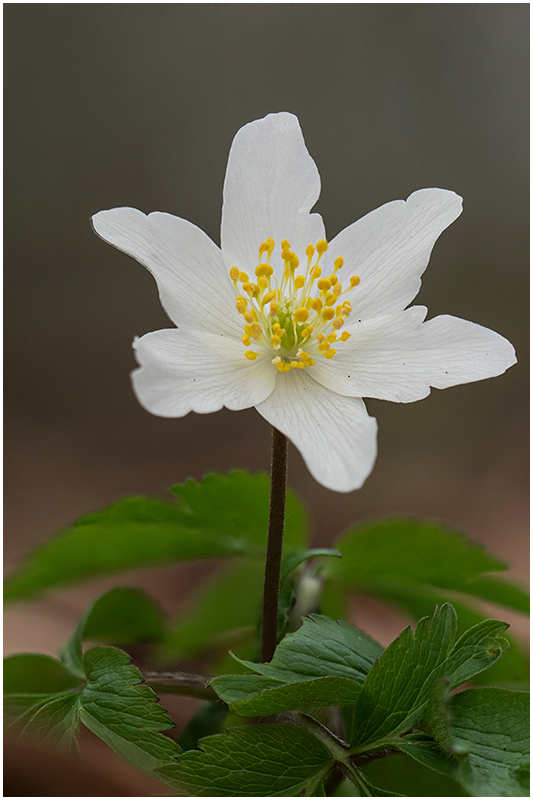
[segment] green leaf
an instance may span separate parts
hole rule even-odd
[[[400,792],[403,796],[420,797],[447,797],[464,796],[464,792],[456,781],[443,775],[403,754],[397,753],[383,758],[377,759],[362,767],[363,774],[375,785],[379,785],[387,790]]]
[[[150,596],[140,589],[125,587],[117,587],[104,594],[93,603],[82,617],[74,635],[61,653],[62,660],[74,674],[84,677],[84,671],[82,661],[82,641],[93,641],[122,645],[146,641],[155,642],[162,638],[164,629],[160,608]]]
[[[264,570],[263,562],[247,559],[229,567],[224,566],[213,579],[208,580],[190,602],[190,611],[182,616],[174,628],[170,628],[166,637],[159,650],[159,658],[166,663],[185,658],[197,653],[215,648],[227,650],[230,646],[228,638],[232,631],[236,635],[247,630],[251,632],[255,630],[260,617]]]
[[[329,561],[325,569],[329,579],[353,590],[366,591],[402,605],[405,597],[419,595],[424,598],[436,593],[442,594],[444,589],[488,599],[519,611],[528,611],[528,596],[523,590],[512,584],[486,576],[486,573],[506,570],[506,565],[488,554],[482,547],[469,541],[461,534],[449,530],[441,525],[413,520],[387,520],[367,524],[348,532],[335,544],[343,559]]]
[[[501,633],[508,625],[492,620],[486,620],[468,631],[454,644],[457,627],[456,613],[451,605],[446,604],[436,611],[432,619],[426,618],[420,621],[414,633],[409,627],[388,647],[368,675],[353,713],[346,715],[348,729],[347,736],[351,744],[365,749],[407,731],[422,715],[430,697],[435,681],[448,676],[452,688],[467,680],[479,671],[488,668],[501,654],[502,640]]]
[[[27,654],[13,654],[3,661],[4,694],[51,694],[75,688],[79,685],[79,681],[60,661],[47,655],[31,653]]]
[[[262,716],[291,710],[352,705],[356,703],[362,684],[346,678],[332,677],[323,677],[287,684],[259,675],[229,675],[216,678],[210,683],[234,713],[246,716]]]
[[[129,654],[112,647],[96,647],[87,651],[81,660],[86,683],[81,682],[59,662],[46,656],[13,656],[6,660],[7,685],[10,693],[5,696],[5,706],[9,724],[14,726],[20,735],[32,734],[51,743],[74,750],[80,721],[104,741],[131,765],[151,775],[156,767],[171,761],[181,751],[177,744],[159,732],[175,725],[161,706],[156,705],[158,698],[150,688],[140,684],[142,677],[138,669],[131,665]]]
[[[72,714],[77,702],[76,690],[82,689],[79,680],[58,661],[46,655],[36,654],[17,654],[4,659],[4,724],[19,736],[38,736],[53,744],[66,747],[70,750],[75,748],[75,738],[77,730],[77,715]]]
[[[271,663],[259,663],[237,660],[251,670],[284,683],[293,683],[312,678],[323,677],[343,677],[359,682],[363,682],[372,667],[383,651],[382,647],[369,636],[348,623],[331,619],[317,614],[313,614],[303,620],[303,624],[296,632],[288,634],[278,646]]]
[[[170,762],[180,751],[177,743],[158,732],[175,726],[161,705],[156,705],[158,698],[150,688],[140,684],[142,678],[139,670],[129,663],[131,658],[123,651],[110,647],[93,647],[83,655],[83,666],[88,679],[81,696],[80,709],[81,722],[104,741],[127,762],[138,769],[149,774],[162,764]]]
[[[251,476],[243,472],[233,472],[226,476],[210,475],[199,483],[192,480],[171,489],[179,503],[140,497],[125,498],[106,509],[89,514],[62,531],[34,552],[23,567],[5,582],[5,599],[10,600],[35,595],[50,587],[81,581],[100,574],[108,574],[139,566],[216,557],[255,556],[261,558],[265,548],[268,520],[270,483],[267,475],[259,474]],[[308,527],[306,515],[300,502],[289,492],[287,496],[285,539],[287,551],[305,549]]]
[[[459,766],[458,779],[468,792],[475,796],[499,796],[512,797],[530,796],[524,785],[524,768],[529,762],[529,693],[499,688],[484,688],[469,689],[449,698],[451,723],[449,733],[453,750],[458,755],[467,755]]]
[[[196,796],[235,796],[264,797],[312,795],[333,766],[332,758],[325,746],[304,729],[290,725],[272,724],[260,724],[230,729],[227,734],[211,736],[200,741],[201,751],[189,751],[180,756],[177,763],[167,765],[157,770],[157,776],[175,791]]]
[[[450,778],[455,780],[457,769],[457,761],[442,749],[436,741],[432,738],[422,733],[416,732],[398,738],[395,744],[396,748],[416,761],[426,767]]]
[[[178,743],[183,750],[198,749],[198,740],[207,736],[221,733],[228,717],[228,710],[223,704],[216,702],[208,702],[203,704],[189,720],[181,735]]]
[[[289,555],[284,558],[281,567],[280,581],[282,581],[295,569],[307,560],[319,557],[341,557],[341,553],[337,550],[326,548],[315,548],[289,554]]]

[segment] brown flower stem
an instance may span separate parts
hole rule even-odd
[[[272,659],[277,643],[278,603],[285,511],[287,476],[288,440],[281,432],[273,427],[272,436],[271,482],[270,507],[263,601],[261,655],[261,660],[266,663]]]
[[[177,672],[142,672],[144,682],[154,691],[159,694],[174,694],[185,695],[215,702],[222,702],[214,690],[209,685],[210,678],[206,676]]]

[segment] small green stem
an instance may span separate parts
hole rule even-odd
[[[222,702],[214,690],[209,686],[210,677],[178,672],[142,672],[143,678],[146,684],[157,693],[186,695],[214,702]]]
[[[271,482],[270,507],[263,601],[261,656],[262,662],[267,662],[272,659],[277,645],[278,605],[285,511],[287,472],[288,442],[286,437],[273,427],[272,436]]]

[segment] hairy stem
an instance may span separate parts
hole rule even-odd
[[[287,474],[288,440],[279,430],[272,428],[272,437],[271,482],[270,509],[263,600],[261,655],[262,662],[267,662],[272,659],[277,643],[277,628],[278,602],[285,510]]]
[[[221,702],[216,693],[209,685],[210,677],[199,675],[177,672],[143,672],[142,674],[145,683],[157,693],[186,695],[214,702]]]

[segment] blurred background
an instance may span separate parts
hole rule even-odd
[[[439,239],[417,301],[429,307],[429,316],[450,313],[497,330],[515,344],[520,362],[501,378],[434,392],[423,402],[405,405],[368,401],[369,412],[378,418],[380,455],[373,473],[361,491],[339,496],[314,483],[295,448],[290,453],[290,484],[311,506],[317,545],[327,545],[354,520],[400,513],[441,520],[484,544],[509,563],[515,579],[527,580],[528,502],[528,56],[529,4],[28,4],[5,5],[5,492],[6,568],[10,572],[33,546],[84,513],[133,492],[162,496],[173,483],[231,469],[268,470],[271,430],[255,410],[169,420],[152,417],[137,404],[130,386],[133,336],[168,326],[153,280],[140,265],[100,240],[91,230],[89,217],[99,210],[124,205],[173,213],[197,224],[218,244],[223,179],[231,140],[243,123],[284,109],[297,114],[322,178],[322,194],[316,208],[324,217],[328,238],[375,207],[424,187],[450,188],[465,197],[464,213]],[[83,776],[83,795],[151,795],[161,786],[128,768],[88,736],[83,764],[55,764],[47,753],[39,778],[27,774],[25,748],[10,744],[10,796],[80,795],[79,782]],[[12,607],[5,616],[6,652],[37,651],[55,654],[71,632],[82,609],[116,580],[110,579],[47,595],[42,601]],[[128,573],[119,582],[145,586],[174,614],[202,573],[196,566]],[[366,628],[385,643],[399,633],[398,621],[368,607]],[[517,635],[526,634],[521,621],[515,621]]]

